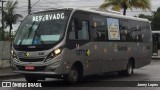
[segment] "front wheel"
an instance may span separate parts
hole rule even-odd
[[[81,72],[77,67],[73,66],[70,71],[68,75],[64,77],[64,80],[70,82],[68,83],[73,84],[79,81],[81,78],[82,77]]]

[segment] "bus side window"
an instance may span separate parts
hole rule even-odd
[[[121,38],[121,41],[126,41],[124,42],[129,41],[130,41],[129,29],[130,25],[129,26],[128,20],[124,19],[120,19],[120,32],[121,36],[120,34]]]
[[[142,42],[142,37],[141,28],[141,24],[137,21],[132,21],[134,20],[130,21],[131,27],[130,31],[131,41],[134,42]]]
[[[89,22],[87,21],[81,21],[77,23],[76,24],[75,20],[72,20],[70,28],[71,30],[69,33],[69,39],[72,40],[89,40]],[[78,23],[82,23],[83,24],[78,24]],[[76,25],[80,25],[80,26],[76,26]],[[81,30],[80,27],[81,26]],[[76,28],[77,27],[79,28]],[[80,30],[79,31],[79,29],[80,29]]]
[[[89,40],[89,34],[88,29],[89,31],[89,25],[88,21],[82,21],[82,30],[78,30],[78,39],[81,40]]]
[[[145,42],[149,42],[149,41],[151,37],[151,35],[149,31],[150,31],[150,24],[146,22],[144,22],[146,23],[142,22],[142,31],[143,41]]]
[[[92,36],[92,39],[95,41],[106,41],[108,36],[107,35],[107,27],[106,29],[107,25],[106,27],[105,17],[98,15],[94,15],[90,17],[92,17],[92,26],[91,24],[92,28],[91,32]]]

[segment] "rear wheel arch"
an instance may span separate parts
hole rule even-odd
[[[135,67],[135,59],[132,57],[131,57],[128,62],[128,63],[131,62],[132,62],[133,66],[134,69]]]
[[[126,76],[131,76],[133,74],[133,70],[135,67],[135,60],[132,56],[128,61],[126,67],[126,69],[121,71],[119,71],[119,75]]]

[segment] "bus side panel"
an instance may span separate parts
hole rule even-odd
[[[135,51],[137,52],[140,51],[141,52],[140,56],[141,54],[141,60],[140,60],[138,65],[136,64],[135,68],[139,68],[149,64],[151,62],[152,58],[152,37],[150,36],[152,36],[151,32],[150,25],[149,23],[145,23],[141,24],[142,26],[141,25],[142,29],[141,27],[143,37],[143,41],[139,43],[141,44],[139,44],[140,46],[139,50]]]
[[[101,54],[102,60],[102,69],[101,67],[102,72],[109,72],[123,70],[125,69],[128,61],[128,55],[124,53],[128,53],[125,51],[118,51],[117,45],[121,44],[120,43],[114,42],[106,42],[106,44],[103,43],[102,45],[101,43],[102,51],[104,51],[104,54]],[[106,52],[105,50],[106,47]],[[122,54],[124,55],[121,55]]]
[[[99,55],[98,57],[99,50],[95,50],[94,45],[92,42],[88,42],[84,44],[81,43],[83,42],[77,41],[73,41],[71,42],[67,42],[68,46],[67,44],[68,51],[67,49],[67,55],[65,55],[66,57],[65,56],[65,61],[63,62],[68,62],[69,64],[70,69],[74,64],[76,61],[77,63],[77,61],[82,63],[83,69],[83,74],[86,75],[90,75],[99,73],[100,71],[101,64],[99,58],[98,60]],[[72,50],[71,48],[72,46]]]
[[[112,43],[104,42],[99,42],[98,45],[99,45],[99,49],[101,52],[102,53],[98,55],[101,57],[102,64],[100,65],[102,65],[101,70],[102,73],[109,72],[113,71],[116,63],[116,61],[112,59],[115,57],[116,57],[116,53],[113,51],[113,47]]]
[[[141,55],[141,61],[140,59],[138,63],[135,63],[135,68],[139,68],[149,64],[151,62],[152,58],[151,55],[152,57],[152,47],[151,43],[141,43],[141,46],[140,47],[141,51],[139,52],[143,52],[139,55]]]

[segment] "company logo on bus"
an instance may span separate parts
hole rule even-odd
[[[28,57],[31,56],[31,53],[27,52],[23,54],[25,55],[24,56]]]
[[[114,47],[114,52],[123,51],[127,51],[128,49],[128,47],[126,45],[122,46],[115,44]]]
[[[76,54],[79,55],[89,56],[91,53],[89,49],[85,50],[83,50],[79,49],[81,50],[76,50]]]

